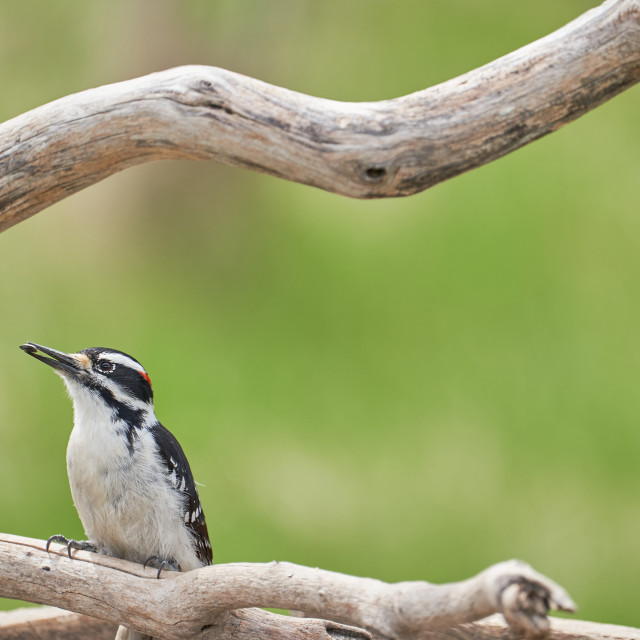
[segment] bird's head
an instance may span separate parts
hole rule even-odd
[[[88,348],[75,353],[66,353],[34,343],[29,342],[20,346],[28,354],[53,368],[63,379],[75,405],[84,404],[88,402],[102,402],[124,419],[128,410],[153,412],[153,392],[150,378],[140,363],[132,357],[120,351],[107,348]]]

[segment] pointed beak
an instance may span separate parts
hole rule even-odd
[[[87,362],[83,362],[83,354],[68,354],[32,342],[28,342],[20,346],[21,349],[38,360],[48,365],[61,374],[70,376],[76,378],[87,370]]]

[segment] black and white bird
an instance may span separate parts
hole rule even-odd
[[[123,352],[106,348],[90,348],[74,353],[65,353],[30,342],[20,346],[25,352],[53,368],[63,379],[74,405],[74,423],[67,449],[67,468],[73,500],[89,541],[68,541],[62,536],[53,536],[50,540],[68,543],[68,548],[86,549],[140,563],[152,561],[159,571],[166,565],[183,572],[212,564],[212,553],[205,518],[189,463],[178,441],[155,417],[152,386],[148,374],[138,361]]]

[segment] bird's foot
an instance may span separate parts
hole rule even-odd
[[[48,553],[51,542],[55,542],[67,545],[67,552],[70,559],[72,558],[71,553],[71,549],[80,550],[84,550],[97,553],[98,549],[96,545],[89,541],[79,541],[72,539],[68,539],[62,534],[52,535],[47,541],[45,549]]]
[[[143,564],[143,568],[146,568],[148,564],[153,567],[158,569],[157,574],[157,578],[158,580],[163,569],[169,569],[175,571],[180,571],[180,566],[174,559],[170,558],[166,558],[161,556],[156,555],[152,555],[147,558]]]

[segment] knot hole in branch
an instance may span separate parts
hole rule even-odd
[[[387,174],[387,170],[385,167],[377,166],[369,166],[364,171],[364,176],[366,181],[375,183],[380,182],[384,179]]]
[[[200,105],[214,110],[221,110],[230,116],[235,112],[228,106],[227,102],[219,93],[216,89],[214,83],[209,80],[203,79],[198,81],[198,93],[206,95],[205,101],[200,102]]]

